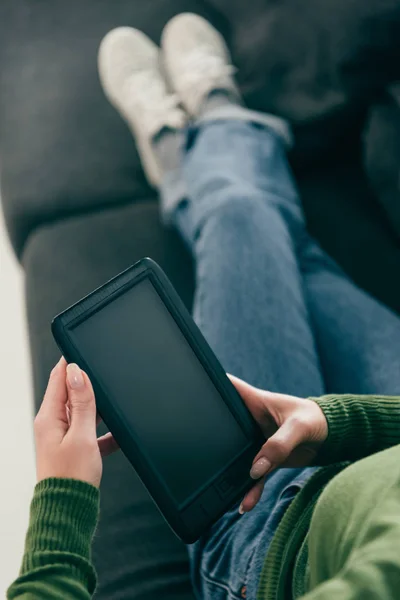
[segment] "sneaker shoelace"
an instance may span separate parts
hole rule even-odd
[[[132,79],[132,92],[130,95],[132,102],[138,106],[141,110],[146,109],[143,114],[147,114],[152,121],[162,121],[168,123],[179,125],[182,118],[182,112],[179,107],[179,99],[176,94],[166,93],[164,85],[151,71],[144,71],[140,73],[135,73]]]
[[[234,66],[225,62],[224,57],[215,54],[215,49],[211,46],[203,45],[194,50],[181,59],[181,70],[185,73],[185,77],[182,81],[182,89],[185,91],[193,90],[193,86],[198,86],[202,81],[206,81],[208,86],[210,82],[217,82],[224,78],[228,78],[235,74],[236,70]]]

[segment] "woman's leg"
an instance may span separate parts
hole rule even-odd
[[[302,277],[299,271],[296,255],[296,244],[303,238],[304,224],[301,211],[286,160],[283,141],[272,129],[244,120],[210,120],[190,130],[183,171],[189,198],[176,203],[170,216],[193,253],[196,270],[196,289],[194,317],[225,369],[259,387],[306,396],[325,393],[303,291]],[[258,576],[270,539],[289,501],[313,471],[286,469],[269,478],[261,503],[251,512],[240,518],[236,509],[227,513],[191,551],[194,583],[202,598],[225,598],[228,589],[237,594],[244,585],[248,588],[249,598],[254,597]],[[164,192],[168,206],[176,183],[176,173],[171,175]],[[243,109],[242,116],[253,117],[252,113]]]
[[[233,120],[204,122],[190,132],[183,173],[189,192],[189,198],[177,206],[172,218],[191,250],[195,259],[196,274],[195,319],[226,370],[260,387],[305,396],[324,392],[313,335],[310,326],[297,259],[294,239],[304,228],[300,206],[286,163],[284,145],[276,133],[260,125]]]
[[[284,142],[284,122],[267,115],[256,114],[239,106],[231,83],[222,76],[217,85],[199,106],[200,121],[189,130],[182,170],[172,168],[165,178],[162,190],[164,211],[186,241],[195,259],[196,283],[194,317],[225,369],[259,387],[305,395],[323,394],[324,388],[297,260],[297,244],[304,234],[304,223],[298,199],[286,161]],[[255,598],[258,578],[270,540],[290,499],[310,476],[313,470],[284,469],[269,477],[262,499],[254,510],[241,517],[235,509],[227,513],[190,551],[194,586],[200,598],[217,600],[240,596],[246,587],[247,598]],[[208,25],[196,18],[182,27],[193,45],[198,63],[198,48],[209,51],[214,41]],[[177,132],[163,131],[154,145],[159,159],[172,156],[169,148],[177,147]],[[213,69],[209,55],[204,61],[208,74]],[[190,48],[177,51],[178,57],[190,55]],[[221,47],[215,47],[216,54],[223,55]],[[174,32],[173,41],[179,39],[179,33]],[[193,77],[195,67],[190,66],[190,76]],[[204,90],[203,82],[198,87]]]
[[[226,369],[260,387],[303,395],[322,394],[324,389],[303,291],[302,279],[296,258],[297,246],[304,237],[304,224],[301,211],[286,160],[283,140],[271,129],[251,121],[254,115],[242,108],[242,120],[205,121],[190,130],[183,171],[170,172],[163,190],[165,204],[169,207],[170,217],[186,241],[195,258],[196,276],[195,319]],[[312,469],[301,470],[285,469],[270,477],[259,505],[250,513],[240,517],[236,509],[229,512],[190,550],[194,585],[201,598],[217,600],[228,597],[228,593],[238,594],[245,585],[249,599],[255,597],[258,578],[269,543],[284,511],[294,495],[311,475]],[[182,174],[188,191],[187,199],[182,200]],[[163,144],[165,151],[169,143],[165,137]]]
[[[280,379],[283,373],[289,375],[298,368],[307,379],[307,370],[299,357],[306,359],[307,353],[302,352],[303,330],[293,325],[293,321],[313,331],[319,357],[313,356],[312,365],[321,364],[326,393],[393,394],[400,388],[400,317],[354,284],[337,265],[306,232],[299,202],[293,181],[286,189],[278,202],[264,199],[265,205],[260,215],[246,199],[252,197],[250,191],[254,181],[262,196],[265,185],[257,181],[257,169],[252,166],[240,183],[240,170],[254,153],[253,140],[248,144],[245,139],[254,135],[252,131],[243,135],[243,121],[214,121],[214,133],[207,131],[206,138],[201,139],[201,128],[193,130],[186,159],[185,177],[192,200],[182,203],[177,209],[175,217],[196,258],[197,286],[195,317],[210,343],[215,349],[226,369],[261,387],[301,395],[313,393],[299,387],[299,374]],[[230,328],[226,320],[232,309],[241,315],[243,329],[248,332],[265,352],[263,379],[251,381],[251,368],[259,370],[256,358],[248,353],[238,339],[243,333],[236,319]],[[277,167],[279,160],[269,151],[267,138],[261,127],[259,133],[264,154],[259,163],[265,165],[263,173],[270,186],[279,186],[279,178],[290,177]],[[293,261],[288,265],[289,256],[277,241],[280,235],[282,220],[291,239],[289,246]],[[220,218],[225,210],[233,226],[229,227]],[[236,354],[232,357],[229,350],[231,340],[235,340]],[[232,174],[230,183],[224,182],[224,168]],[[230,145],[240,144],[234,159]],[[190,144],[199,144],[193,157]],[[219,324],[211,326],[212,314]],[[227,123],[231,131],[222,134]],[[207,193],[210,185],[214,193]],[[268,319],[264,310],[268,305]],[[198,229],[195,222],[202,223]],[[279,152],[284,152],[282,143]],[[270,344],[265,344],[266,335]]]

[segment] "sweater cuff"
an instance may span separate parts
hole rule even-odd
[[[320,449],[316,462],[321,465],[331,464],[334,462],[353,461],[400,443],[400,397],[389,397],[342,395],[338,396],[330,395],[311,399],[317,403],[323,411],[328,423],[328,437]]]
[[[86,482],[71,479],[49,478],[40,482],[36,485],[30,511],[30,521],[25,544],[25,553],[21,569],[20,575],[43,565],[43,553],[67,553],[88,561],[90,560],[92,540],[97,523],[99,508],[99,490]]]

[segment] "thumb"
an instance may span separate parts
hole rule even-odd
[[[67,366],[67,388],[71,422],[70,427],[71,431],[79,431],[85,433],[85,435],[96,435],[96,407],[94,394],[92,386],[88,377],[76,364],[72,363]]]
[[[250,475],[255,479],[262,477],[269,473],[274,469],[283,465],[290,455],[296,448],[299,445],[304,442],[305,435],[302,427],[298,426],[296,419],[289,419],[282,424],[275,434],[270,437],[262,447],[260,451],[254,460]]]
[[[265,413],[265,407],[263,403],[265,392],[257,388],[230,374],[227,374],[229,378],[254,418],[260,423]]]

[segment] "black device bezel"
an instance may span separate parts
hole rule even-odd
[[[253,459],[264,440],[262,433],[183,303],[173,286],[163,271],[152,259],[144,258],[115,277],[54,318],[51,326],[53,335],[58,346],[68,362],[76,362],[90,377],[95,391],[97,407],[100,415],[133,466],[167,522],[184,543],[192,543],[255,483],[248,474]],[[218,473],[185,502],[183,506],[178,507],[159,474],[142,450],[132,431],[128,430],[123,416],[107,395],[86,361],[72,341],[68,331],[97,312],[147,276],[190,345],[241,428],[249,443],[238,456],[234,457],[222,473]]]

